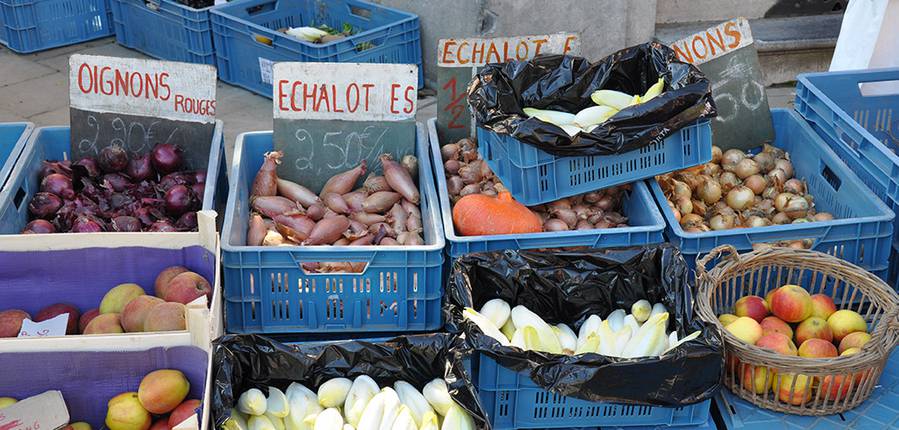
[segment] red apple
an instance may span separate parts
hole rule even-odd
[[[838,352],[835,346],[830,342],[822,339],[812,338],[802,343],[798,350],[799,357],[816,358],[838,357]]]
[[[804,289],[796,285],[784,285],[777,290],[771,297],[771,312],[782,320],[789,323],[797,323],[806,319],[811,315],[812,309],[812,303],[810,294]]]
[[[68,314],[68,319],[66,331],[67,336],[68,335],[78,334],[78,324],[80,316],[79,310],[74,305],[63,303],[57,303],[46,307],[39,311],[35,316],[35,322],[39,322],[51,319],[62,314]]]
[[[800,323],[795,332],[796,340],[797,343],[802,344],[809,339],[816,338],[825,340],[829,342],[833,342],[833,334],[826,320],[818,317],[810,317],[801,323]]]
[[[806,375],[784,374],[774,380],[777,385],[778,397],[781,401],[797,406],[808,402],[811,398],[811,379]]]
[[[758,322],[761,322],[768,314],[768,309],[763,298],[752,295],[740,298],[735,304],[735,314],[739,317],[749,317],[754,319]]]
[[[867,332],[867,323],[862,316],[856,312],[849,310],[839,310],[831,315],[827,321],[833,332],[833,337],[836,342],[841,342],[844,337],[854,332]]]
[[[757,394],[765,394],[771,386],[776,374],[777,373],[763,366],[744,366],[744,369],[742,381],[742,387]]]
[[[8,310],[0,311],[0,338],[7,337],[17,337],[21,330],[22,324],[24,319],[31,319],[31,316],[25,311],[17,309],[10,309]]]
[[[99,315],[99,308],[93,308],[82,314],[79,320],[79,332],[83,333],[87,326],[90,322],[92,320]]]
[[[174,427],[197,413],[196,410],[201,406],[201,400],[191,399],[185,401],[175,408],[170,414],[168,421],[169,427]]]
[[[207,280],[197,273],[191,272],[184,272],[174,277],[165,289],[165,294],[162,298],[169,302],[178,302],[186,305],[196,299],[205,295],[210,302],[211,300],[212,288]]]
[[[182,273],[190,271],[186,267],[180,266],[172,266],[165,269],[157,275],[154,285],[154,292],[156,296],[165,299],[166,290],[171,280],[176,276]]]
[[[783,355],[789,355],[793,356],[797,355],[797,348],[791,339],[780,333],[773,332],[771,333],[767,333],[758,340],[755,345],[761,348],[768,349]]]
[[[160,418],[160,419],[153,423],[149,430],[171,430],[172,426],[168,425],[168,420],[164,418]]]
[[[844,337],[840,342],[838,349],[841,354],[847,350],[851,348],[856,348],[861,349],[862,346],[871,340],[871,335],[865,332],[852,332]]]
[[[811,296],[812,304],[812,316],[821,318],[827,320],[831,314],[833,314],[837,309],[831,297],[823,294],[816,294]]]
[[[844,375],[828,375],[823,378],[818,389],[818,398],[823,401],[826,399],[830,402],[840,401],[845,398],[853,382],[852,380]]]
[[[781,320],[775,316],[768,316],[763,319],[760,324],[765,334],[772,332],[780,333],[786,336],[791,339],[793,338],[793,331],[791,327],[785,322]]]

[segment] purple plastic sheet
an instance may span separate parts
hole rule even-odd
[[[56,303],[69,303],[77,307],[82,313],[98,306],[107,291],[121,283],[137,283],[150,295],[155,294],[154,283],[158,273],[170,266],[181,265],[201,275],[213,284],[216,263],[214,254],[199,246],[194,246],[181,249],[167,249],[140,247],[90,248],[72,250],[27,252],[0,252],[0,310],[15,308],[24,310],[33,316],[44,307]]]
[[[190,391],[187,398],[202,400],[206,383],[208,354],[200,348],[188,346],[157,348],[141,351],[115,352],[58,352],[0,353],[0,397],[7,396],[22,399],[50,390],[61,390],[71,417],[71,422],[86,421],[95,429],[100,429],[104,423],[108,400],[122,392],[136,392],[143,377],[149,372],[160,369],[176,369],[182,371],[190,382]]]

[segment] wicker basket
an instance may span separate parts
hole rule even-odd
[[[814,251],[785,248],[766,248],[739,255],[733,246],[723,245],[697,260],[697,308],[701,318],[718,326],[725,335],[725,385],[738,396],[758,406],[775,411],[803,415],[826,415],[844,412],[857,406],[870,396],[882,372],[890,352],[896,344],[899,325],[899,296],[881,280],[863,269],[832,256]],[[734,303],[741,297],[748,295],[766,296],[768,292],[785,284],[800,285],[812,294],[822,293],[831,297],[839,309],[848,309],[858,312],[866,319],[872,337],[857,354],[832,358],[806,358],[779,354],[744,342],[725,330],[717,318],[722,313],[733,313]],[[718,264],[706,273],[705,265],[716,260]]]

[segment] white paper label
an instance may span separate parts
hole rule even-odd
[[[173,427],[172,426],[172,430],[199,430],[199,421],[197,416],[198,415],[194,414],[189,417],[180,423],[179,423]]]
[[[273,65],[273,61],[262,57],[258,57],[261,79],[263,83],[271,85],[273,81],[272,76]]]
[[[418,65],[397,64],[341,63],[279,62],[274,65],[273,104],[273,114],[275,119],[370,121],[395,121],[413,119],[417,108]]]
[[[573,33],[560,33],[549,35],[538,35],[496,38],[488,38],[440,39],[438,43],[438,67],[478,67],[493,63],[500,63],[512,60],[524,61],[529,60],[541,54],[577,54],[580,47],[580,37]]]
[[[68,313],[64,313],[50,319],[39,322],[34,322],[28,318],[23,320],[21,329],[18,335],[19,338],[28,337],[46,337],[65,336],[68,323]]]
[[[730,20],[677,41],[671,44],[679,60],[697,65],[705,63],[753,43],[750,26],[747,20],[741,17]]]
[[[213,66],[164,61],[85,55],[75,54],[69,58],[69,94],[71,107],[87,111],[136,115],[194,122],[212,123],[215,119],[216,72]]]
[[[68,424],[70,417],[61,392],[57,391],[48,391],[41,394],[24,399],[0,410],[0,430],[49,430],[56,429]]]

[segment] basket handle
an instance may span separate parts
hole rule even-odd
[[[726,251],[729,255],[725,256],[732,259],[739,260],[740,257],[737,250],[734,246],[727,244],[721,245],[713,249],[707,254],[701,257],[697,257],[696,264],[696,276],[697,280],[705,274],[708,262],[720,256]]]

